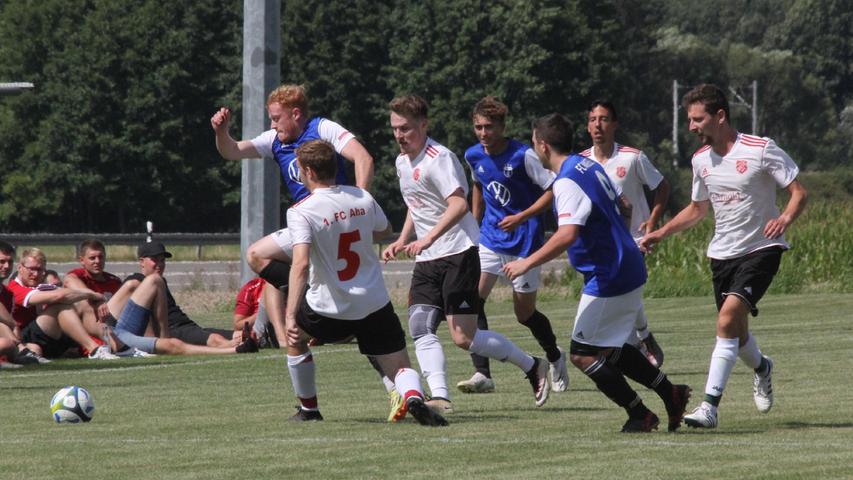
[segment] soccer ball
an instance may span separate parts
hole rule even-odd
[[[54,395],[50,403],[50,407],[51,415],[57,423],[70,423],[89,422],[92,418],[95,407],[93,398],[87,390],[81,387],[75,386],[69,386],[63,388]]]

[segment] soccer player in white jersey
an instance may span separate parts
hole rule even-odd
[[[534,121],[532,143],[543,164],[556,174],[553,188],[559,228],[542,247],[527,257],[506,264],[503,268],[508,277],[515,278],[567,251],[571,265],[584,275],[584,286],[575,321],[571,344],[571,362],[596,383],[598,389],[626,411],[629,417],[622,428],[622,432],[648,432],[657,428],[660,419],[645,406],[641,399],[626,381],[627,377],[655,391],[665,404],[668,416],[668,431],[679,428],[691,390],[685,385],[673,385],[659,369],[646,361],[641,352],[628,342],[634,334],[634,322],[641,304],[646,275],[644,260],[623,219],[617,202],[623,202],[617,187],[612,184],[601,166],[591,159],[570,153],[573,129],[568,119],[558,114],[551,114]]]
[[[470,168],[473,182],[472,215],[481,222],[479,251],[481,270],[478,288],[482,303],[478,313],[478,328],[489,329],[484,304],[499,277],[504,275],[501,268],[505,263],[530,254],[544,244],[544,220],[541,214],[550,208],[553,201],[551,186],[555,174],[543,167],[536,153],[526,144],[504,136],[508,106],[488,95],[476,103],[472,112],[473,130],[479,142],[466,150],[465,159]],[[528,328],[543,349],[549,362],[549,373],[552,391],[567,391],[569,382],[565,353],[557,344],[557,340],[548,317],[536,309],[536,298],[541,279],[541,268],[535,268],[512,281],[514,310],[518,322]],[[486,393],[494,390],[495,384],[491,377],[488,358],[471,353],[471,357],[476,371],[471,378],[458,383],[457,388],[466,393]]]
[[[374,241],[391,234],[391,227],[383,211],[368,192],[357,187],[336,184],[335,176],[337,169],[333,147],[325,141],[313,140],[297,148],[300,176],[311,194],[288,210],[287,218],[293,249],[287,306],[285,312],[285,328],[288,348],[288,366],[293,387],[301,404],[293,420],[323,420],[318,408],[313,357],[307,343],[307,334],[325,342],[331,343],[355,335],[361,354],[373,356],[388,376],[393,378],[398,392],[405,401],[406,409],[420,424],[434,426],[448,425],[445,419],[426,406],[418,374],[410,365],[405,343],[405,335],[392,305],[383,281],[379,259],[373,248]]]
[[[635,148],[616,143],[615,135],[619,126],[617,110],[609,100],[596,100],[589,105],[587,121],[587,130],[593,142],[592,146],[580,153],[580,155],[595,160],[602,165],[613,183],[618,186],[632,207],[629,229],[633,238],[638,241],[647,233],[653,231],[664,212],[670,189],[669,184],[643,152]],[[636,319],[637,339],[636,345],[654,365],[660,367],[664,359],[664,354],[652,333],[648,330],[648,319],[642,306]],[[643,187],[644,185],[656,193],[650,211]]]
[[[434,402],[430,405],[443,411],[452,411],[447,384],[444,352],[435,331],[442,317],[446,318],[454,343],[462,349],[487,357],[510,362],[524,371],[533,389],[536,406],[543,406],[549,394],[548,363],[526,353],[501,334],[477,328],[477,312],[480,301],[477,289],[480,271],[480,265],[477,247],[479,233],[476,221],[469,211],[466,198],[468,186],[461,164],[453,153],[428,136],[428,107],[426,101],[414,94],[394,98],[389,104],[391,128],[402,153],[395,159],[401,192],[409,211],[399,238],[384,250],[383,257],[387,262],[403,251],[416,259],[409,296],[409,326],[422,372],[429,385]],[[409,241],[414,232],[418,238]]]
[[[639,245],[647,251],[666,237],[694,226],[713,208],[716,228],[706,253],[710,258],[717,309],[716,342],[711,358],[704,400],[684,421],[688,426],[714,429],[718,423],[718,406],[730,374],[738,357],[754,371],[753,397],[758,411],[767,413],[774,403],[771,376],[774,362],[761,352],[755,339],[749,330],[749,314],[758,315],[757,304],[770,285],[778,269],[783,251],[790,248],[782,235],[805,208],[807,193],[797,179],[799,169],[789,156],[770,139],[740,133],[731,126],[728,102],[722,90],[714,85],[703,84],[688,92],[682,100],[687,113],[690,131],[697,135],[703,145],[692,158],[693,179],[691,203],[659,229],[644,236]],[[791,195],[781,215],[776,205],[776,188],[784,188]]]

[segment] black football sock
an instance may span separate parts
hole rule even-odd
[[[470,354],[472,363],[476,371],[488,378],[491,378],[489,358],[473,353]],[[488,330],[488,322],[484,307],[486,301],[481,298],[478,311],[477,326],[479,330]]]
[[[639,396],[629,385],[622,374],[602,357],[598,357],[595,362],[582,372],[594,381],[598,389],[614,402],[618,405],[625,409],[628,414],[631,418],[642,418],[648,411]]]
[[[548,361],[552,363],[557,361],[561,358],[561,353],[557,347],[556,338],[549,320],[546,316],[537,310],[535,310],[528,320],[523,323],[531,332],[546,354]]]
[[[627,343],[620,349],[615,349],[607,356],[608,362],[614,365],[627,377],[655,391],[667,405],[672,401],[672,384],[661,370],[651,364],[645,356],[635,347]]]

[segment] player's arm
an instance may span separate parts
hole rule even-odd
[[[16,325],[13,318],[11,314],[4,305],[0,304],[0,323],[7,325],[14,332]]]
[[[769,221],[764,229],[764,233],[767,238],[776,238],[782,235],[786,231],[788,226],[801,214],[805,207],[807,202],[807,191],[796,178],[786,188],[790,196],[785,208],[780,216]]]
[[[222,107],[211,118],[211,125],[215,133],[215,140],[217,149],[222,157],[228,160],[237,160],[249,158],[258,158],[260,155],[250,140],[246,140],[236,141],[230,134],[229,129],[231,116],[231,112],[228,108]]]
[[[557,230],[542,247],[528,257],[507,263],[501,268],[509,279],[513,279],[523,274],[531,269],[543,264],[561,255],[568,247],[574,243],[579,235],[580,230],[580,226],[575,224],[568,224],[564,225],[560,225]]]
[[[552,205],[554,197],[552,189],[549,188],[529,207],[523,211],[516,214],[507,216],[499,222],[498,226],[504,231],[510,232],[526,221],[530,218],[547,210]]]
[[[445,199],[448,205],[445,211],[441,216],[435,226],[429,231],[424,236],[406,245],[406,252],[411,256],[415,256],[427,249],[439,238],[462,219],[468,212],[468,204],[461,187],[459,187]]]
[[[288,343],[290,345],[298,343],[301,338],[301,334],[296,322],[296,317],[300,302],[308,282],[309,264],[310,244],[306,243],[301,243],[293,245],[293,255],[291,268],[289,276],[289,285],[288,294],[285,312],[285,326]]]
[[[356,186],[365,190],[369,190],[370,185],[372,181],[374,173],[374,161],[372,157],[364,147],[357,139],[353,138],[345,145],[341,152],[342,156],[353,163],[356,183]]]
[[[85,284],[76,274],[68,273],[63,277],[63,285],[65,288],[81,290],[88,290],[88,288]],[[95,313],[98,321],[103,322],[111,315],[106,300],[98,305],[98,302],[92,302],[95,309]]]
[[[402,250],[414,232],[414,223],[410,211],[408,209],[402,230],[397,240],[390,244],[386,248],[383,252],[382,259],[386,262],[395,258],[398,253]]]
[[[233,316],[233,330],[237,331],[242,329],[244,323],[249,322],[250,325],[254,324],[257,317],[257,313],[250,315],[246,315],[235,313]]]
[[[640,249],[645,253],[650,252],[653,245],[660,242],[667,237],[693,227],[706,216],[710,206],[710,200],[704,200],[698,201],[694,200],[673,218],[659,229],[645,235],[639,242]]]
[[[43,291],[35,291],[29,298],[28,305],[39,305],[60,303],[65,304],[72,304],[82,300],[90,300],[96,302],[104,302],[103,295],[88,289],[81,289],[57,288],[56,289]]]
[[[644,222],[640,224],[639,228],[647,234],[653,231],[662,217],[671,191],[671,188],[667,180],[663,178],[655,190],[655,194],[649,218]]]
[[[471,201],[471,211],[478,224],[482,223],[485,207],[485,202],[483,196],[483,191],[482,184],[478,182],[473,182]]]

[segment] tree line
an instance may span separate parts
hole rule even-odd
[[[375,195],[399,229],[403,212],[393,162],[397,152],[388,124],[386,104],[395,94],[418,93],[431,103],[430,135],[459,154],[476,141],[470,127],[470,109],[482,95],[496,95],[510,107],[508,134],[528,142],[530,120],[546,112],[563,112],[575,121],[578,151],[590,143],[585,131],[586,105],[595,98],[609,97],[619,108],[621,130],[617,140],[644,149],[666,174],[674,163],[685,168],[698,142],[689,134],[681,111],[677,158],[672,153],[672,81],[688,86],[708,81],[745,93],[752,81],[758,81],[758,134],[773,137],[806,170],[849,167],[853,158],[853,8],[844,0],[733,0],[700,4],[671,0],[509,0],[499,1],[465,0],[342,0],[333,2],[282,0],[281,80],[308,86],[312,112],[335,120],[357,134],[376,160]],[[142,0],[0,0],[0,82],[27,81],[37,84],[33,92],[0,98],[0,232],[134,232],[149,218],[163,231],[235,231],[239,229],[240,163],[224,161],[216,151],[208,119],[218,106],[227,105],[236,111],[232,134],[239,138],[242,65],[242,2]],[[751,111],[735,103],[732,122],[743,131],[751,131]]]

